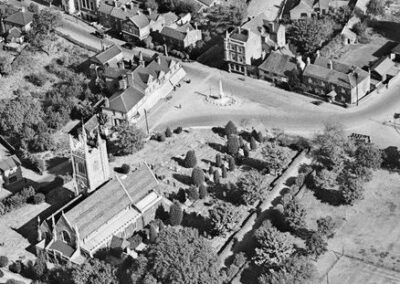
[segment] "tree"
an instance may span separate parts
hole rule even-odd
[[[344,174],[339,180],[339,189],[341,192],[345,203],[348,204],[353,205],[355,201],[360,200],[363,198],[363,192],[364,190],[363,185],[360,179],[356,177],[351,176],[348,174]]]
[[[186,154],[184,162],[184,166],[188,168],[192,168],[196,166],[197,164],[197,158],[194,150],[189,150]]]
[[[327,247],[328,245],[326,241],[324,236],[320,233],[318,232],[314,232],[306,239],[305,246],[306,244],[306,249],[310,255],[312,255],[316,258],[323,254],[327,251]]]
[[[264,176],[256,170],[250,170],[240,177],[237,185],[240,191],[241,195],[242,202],[247,205],[251,205],[258,200],[262,200],[266,187],[265,180]]]
[[[250,149],[253,151],[257,149],[257,145],[256,140],[253,135],[252,137],[251,135],[250,144]]]
[[[314,151],[312,152],[314,161],[321,165],[329,170],[333,170],[338,171],[341,167],[346,157],[346,152],[348,148],[348,142],[344,132],[343,126],[337,123],[327,123],[322,134],[318,134],[313,140],[314,147]]]
[[[244,145],[243,149],[244,157],[249,157],[250,153],[250,151],[248,145],[246,145],[248,144]]]
[[[9,260],[7,256],[0,256],[0,268],[6,267],[8,264]]]
[[[113,151],[112,151],[114,155],[128,155],[138,151],[143,148],[144,144],[145,135],[143,131],[135,126],[127,123],[123,123],[113,128],[116,134],[116,139],[112,141]]]
[[[334,187],[337,185],[337,181],[338,174],[332,170],[331,171],[324,168],[315,172],[313,176],[314,186],[318,189],[329,189]]]
[[[34,278],[35,279],[39,279],[45,274],[47,270],[46,259],[44,255],[44,253],[39,253],[38,257],[35,263],[32,267],[32,271]]]
[[[12,57],[10,56],[1,56],[0,59],[0,74],[7,75],[11,74],[12,70],[12,64],[11,66],[12,61]]]
[[[228,159],[229,169],[230,171],[234,171],[235,169],[235,161],[233,157],[231,156],[230,155]]]
[[[153,11],[157,11],[158,9],[158,2],[157,4],[156,0],[146,0],[144,3],[146,9],[151,9]]]
[[[218,202],[209,212],[210,223],[212,228],[213,233],[218,236],[219,235],[224,235],[228,232],[234,230],[237,226],[241,216],[238,209],[230,203],[224,202]]]
[[[208,195],[208,191],[206,185],[202,184],[201,186],[200,184],[199,191],[199,195],[200,199],[205,199]]]
[[[224,166],[226,165],[222,165],[221,169],[222,173],[222,178],[226,178],[227,176],[227,168]]]
[[[228,135],[227,148],[227,152],[232,155],[236,155],[239,151],[240,148],[238,136],[236,135],[230,135],[229,137]]]
[[[168,138],[172,136],[172,132],[170,128],[171,127],[167,127],[165,132],[165,136]]]
[[[35,3],[31,2],[27,9],[29,9],[27,10],[34,14],[38,14],[40,10],[38,5]]]
[[[231,121],[230,121],[226,124],[225,129],[225,134],[228,138],[231,135],[237,135],[238,133],[238,131],[236,125]]]
[[[119,283],[115,275],[115,270],[111,265],[104,262],[98,259],[94,258],[90,258],[89,260],[80,266],[74,267],[72,273],[72,279],[74,284],[89,284],[93,283],[104,284],[110,284]]]
[[[161,232],[154,245],[151,245],[146,254],[148,261],[148,271],[160,282],[164,284],[181,283],[195,284],[200,283],[214,283],[218,284],[222,283],[219,274],[219,265],[217,255],[206,240],[200,236],[197,230],[189,228],[175,227],[168,227]]]
[[[298,230],[306,227],[305,219],[306,215],[306,211],[303,207],[296,199],[293,199],[289,201],[289,202],[285,204],[284,209],[283,216],[286,223],[292,231],[296,232]]]
[[[218,154],[220,153],[216,154],[216,165],[217,167],[221,167],[222,163],[222,159],[220,154]]]
[[[317,220],[317,228],[318,226],[317,232],[326,237],[327,238],[331,238],[333,237],[335,233],[334,230],[336,226],[336,225],[331,216],[328,216],[324,218],[322,217],[318,219]]]
[[[289,259],[294,252],[294,245],[289,233],[283,233],[279,231],[274,227],[272,225],[269,220],[263,222],[262,226],[255,231],[254,236],[257,246],[255,250],[255,255],[253,258],[254,263],[259,266],[267,268],[278,268],[284,264],[287,259]]]
[[[193,201],[194,201],[198,200],[200,196],[199,195],[199,191],[197,187],[195,186],[191,186],[188,190],[188,198]]]
[[[183,217],[183,211],[181,206],[179,202],[178,201],[174,201],[170,208],[170,224],[173,226],[177,226],[181,224]]]
[[[357,164],[371,169],[375,170],[380,168],[382,163],[382,155],[381,150],[374,145],[369,143],[361,143],[357,148],[355,154],[355,159]]]
[[[264,158],[265,162],[267,168],[272,171],[276,175],[280,170],[288,165],[290,161],[290,159],[288,151],[283,147],[279,146],[275,143],[266,143],[262,149],[262,154]]]
[[[319,48],[324,40],[326,40],[323,29],[320,22],[313,18],[308,18],[295,21],[291,25],[288,30],[287,36],[291,43],[292,43],[296,46],[297,50],[300,54],[307,55],[309,56],[314,55],[315,51]]]
[[[196,167],[192,170],[192,174],[191,178],[192,180],[192,184],[198,187],[205,182],[205,178],[204,173],[201,168],[197,167]]]
[[[120,168],[120,172],[124,174],[128,174],[130,170],[130,166],[129,165],[124,163]]]
[[[366,7],[367,9],[367,15],[381,16],[385,14],[385,2],[382,0],[370,0],[367,5]]]
[[[220,184],[220,178],[221,178],[219,170],[215,170],[213,174],[214,183],[216,184]]]

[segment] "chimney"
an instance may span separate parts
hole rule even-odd
[[[320,57],[320,50],[317,50],[316,53],[316,58]]]
[[[304,70],[306,65],[303,61],[301,56],[297,56],[296,58],[297,64],[299,68],[299,69],[303,71]]]
[[[190,31],[189,25],[187,28],[186,26],[186,33],[187,35]]]
[[[126,10],[126,6],[124,5],[122,5],[121,8],[122,11],[125,11]]]
[[[134,84],[134,76],[133,72],[128,72],[126,76],[127,76],[127,83],[128,87],[132,87]]]
[[[145,63],[143,57],[143,55],[141,51],[139,51],[139,57],[138,61],[139,65],[142,65],[140,66],[145,67]]]
[[[153,14],[152,13],[152,9],[151,8],[147,8],[148,14],[149,15]]]
[[[117,62],[118,69],[125,69],[125,66],[123,65],[125,65],[122,59],[121,61]]]
[[[116,7],[117,7],[117,0],[114,0],[113,2],[113,6]]]
[[[161,56],[159,55],[158,54],[156,59],[159,66],[160,64],[161,66]]]
[[[225,33],[225,38],[228,39],[229,37],[229,33],[227,29]]]
[[[164,44],[164,55],[168,57],[168,48],[166,44]]]
[[[241,27],[239,25],[238,29],[238,33],[241,34]]]
[[[311,64],[311,60],[310,57],[307,57],[306,60],[306,64],[307,66]]]
[[[110,106],[109,101],[109,100],[106,96],[104,99],[104,107],[108,108]]]
[[[127,79],[125,76],[123,77],[119,80],[119,89],[121,90],[125,90],[127,87]]]
[[[196,21],[195,23],[194,26],[195,24],[195,29],[198,30],[198,23]]]
[[[328,64],[328,68],[332,70],[333,68],[333,64],[332,60],[329,60]]]
[[[20,10],[21,12],[25,12],[26,11],[25,7],[21,7]]]

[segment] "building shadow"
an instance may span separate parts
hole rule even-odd
[[[392,41],[399,42],[400,42],[400,32],[399,34],[400,27],[400,23],[398,23],[390,21],[376,21],[371,23],[371,25],[374,31],[378,33]]]
[[[177,180],[177,181],[186,185],[191,185],[192,183],[191,177],[187,175],[180,174],[174,173],[173,176],[173,178]]]

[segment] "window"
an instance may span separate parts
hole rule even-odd
[[[71,240],[70,236],[68,232],[64,230],[63,232],[62,230],[61,236],[63,241],[69,244],[71,244]]]
[[[83,163],[79,162],[78,161],[77,167],[78,165],[78,173],[85,174],[86,174],[85,167]]]
[[[94,7],[94,3],[92,2],[90,2],[90,9],[94,11],[95,10]]]

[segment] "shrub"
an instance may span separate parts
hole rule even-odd
[[[108,158],[109,162],[114,162],[116,159],[114,155],[110,154],[108,154]]]
[[[177,127],[174,131],[176,134],[180,134],[183,130],[182,127]]]
[[[254,130],[252,132],[252,138],[253,136],[256,140],[257,141],[261,143],[265,140],[264,139],[262,132],[260,131],[256,132],[258,131]]]
[[[171,205],[170,210],[170,223],[172,226],[176,226],[181,224],[183,217],[183,211],[179,202],[177,201],[176,201]]]
[[[177,194],[177,198],[181,203],[185,203],[187,198],[186,195],[187,197],[186,191],[182,188],[180,188]]]
[[[222,159],[220,154],[217,154],[216,157],[216,165],[217,167],[221,167],[222,163]]]
[[[250,149],[253,150],[253,151],[257,149],[257,144],[255,139],[254,136],[252,136],[250,142]]]
[[[246,145],[248,144],[246,144],[243,149],[243,152],[245,157],[249,157],[250,153],[249,147]]]
[[[186,155],[184,162],[184,166],[188,168],[192,168],[196,166],[197,164],[197,158],[194,150],[189,150]]]
[[[41,87],[47,82],[48,78],[48,77],[45,73],[39,72],[41,73],[33,73],[27,76],[26,75],[26,80],[30,82],[31,83],[36,86]]]
[[[188,190],[188,197],[191,201],[195,201],[199,199],[200,198],[199,194],[199,190],[195,186],[191,186]]]
[[[244,253],[242,252],[235,254],[234,257],[232,264],[236,265],[237,267],[241,267],[246,263],[247,259]]]
[[[0,256],[0,268],[6,267],[7,266],[9,261],[7,256]]]
[[[192,181],[193,185],[198,186],[198,187],[202,184],[204,184],[205,179],[204,174],[201,168],[197,167],[195,167],[192,172]]]
[[[217,170],[215,170],[213,174],[214,180],[214,181],[216,184],[220,184],[220,172]]]
[[[34,195],[33,199],[33,203],[35,204],[39,204],[44,202],[45,200],[45,195],[42,193],[38,193]]]
[[[222,171],[222,178],[226,178],[227,176],[227,167],[226,169],[225,165],[222,165],[221,169]]]
[[[236,135],[238,133],[236,125],[231,121],[230,121],[226,124],[225,129],[225,136],[226,134],[229,138],[230,135]]]
[[[170,128],[171,127],[167,127],[165,132],[165,136],[168,137],[168,138],[172,136],[172,132]]]
[[[231,155],[228,160],[229,164],[229,169],[230,171],[234,171],[235,169],[235,161],[233,157]]]
[[[164,133],[160,133],[158,136],[158,140],[159,142],[163,142],[167,139],[166,138]]]
[[[214,170],[214,168],[211,164],[208,171],[209,175],[213,174]]]
[[[120,172],[124,174],[128,174],[130,170],[130,166],[127,164],[123,164],[120,168]]]
[[[200,184],[199,191],[199,198],[202,199],[206,198],[208,195],[208,191],[206,185],[202,184],[201,186]]]
[[[228,137],[227,146],[227,152],[232,155],[236,155],[239,151],[240,148],[238,136],[236,135],[231,135]]]
[[[18,261],[13,263],[9,266],[9,269],[11,272],[19,274],[20,273],[22,268],[21,266],[21,262]]]

